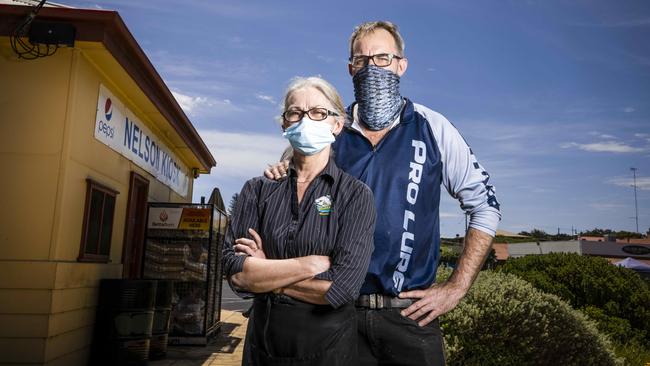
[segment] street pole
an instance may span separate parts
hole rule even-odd
[[[636,232],[639,233],[638,222],[638,212],[637,195],[636,176],[636,172],[637,168],[633,167],[629,169],[633,172],[633,179],[634,183],[633,185],[634,189],[635,209],[635,210]]]

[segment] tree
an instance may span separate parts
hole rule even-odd
[[[594,229],[585,231],[584,232],[580,231],[580,236],[603,236],[612,232],[613,231],[609,229],[605,229],[595,228]]]
[[[547,239],[549,236],[549,234],[544,231],[540,229],[533,229],[530,233],[531,236],[537,239]]]
[[[232,215],[233,212],[235,208],[237,201],[239,197],[239,193],[234,193],[231,198],[227,209],[227,213],[229,216]]]
[[[618,239],[637,238],[641,238],[644,236],[640,233],[625,231],[614,231],[610,229],[605,229],[595,228],[592,230],[585,231],[580,233],[581,236],[599,236],[612,235]]]

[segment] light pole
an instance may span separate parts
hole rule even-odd
[[[629,169],[633,172],[633,181],[635,205],[635,216],[636,226],[636,230],[637,234],[639,232],[638,225],[638,212],[637,195],[636,176],[636,172],[637,168],[633,167]]]

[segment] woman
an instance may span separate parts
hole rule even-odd
[[[339,95],[329,83],[318,77],[296,78],[290,85],[285,95],[282,128],[294,151],[287,178],[277,181],[261,177],[248,180],[238,198],[224,246],[224,270],[234,288],[256,294],[247,332],[243,364],[262,365],[272,364],[293,365],[357,365],[355,300],[366,273],[373,247],[375,212],[372,194],[367,186],[337,168],[331,156],[331,144],[345,123],[345,111]]]

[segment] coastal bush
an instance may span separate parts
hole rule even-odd
[[[544,255],[528,256],[508,260],[499,270],[507,273],[514,274],[529,282],[535,287],[547,293],[556,295],[568,302],[575,308],[583,311],[594,320],[598,321],[601,330],[612,336],[615,341],[624,343],[633,340],[650,342],[650,285],[632,270],[611,265],[603,258],[564,253],[552,253]]]
[[[582,256],[575,254],[552,253],[547,255],[529,256],[509,260],[499,269],[504,272],[514,274],[528,281],[534,286],[542,291],[558,295],[595,321],[600,332],[605,334],[612,340],[615,353],[624,358],[627,364],[645,366],[650,362],[650,298],[650,289],[649,282],[642,279],[638,274],[631,270],[610,265],[604,258]]]
[[[620,365],[623,361],[616,358],[609,340],[597,330],[595,324],[580,312],[573,309],[565,302],[556,296],[544,293],[525,281],[513,275],[491,271],[483,271],[467,295],[455,309],[441,318],[441,325],[444,333],[448,365],[485,366],[495,365]],[[442,269],[439,276],[442,281],[451,271]]]

